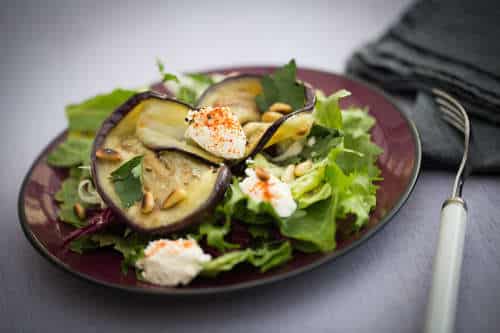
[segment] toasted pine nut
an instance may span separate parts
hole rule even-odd
[[[295,166],[296,165],[292,164],[286,167],[281,177],[281,180],[286,183],[291,183],[295,178],[295,173],[294,175],[295,170]]]
[[[263,168],[259,167],[256,167],[255,169],[255,173],[258,178],[262,181],[266,181],[269,180],[270,176],[269,172]]]
[[[182,189],[177,189],[170,193],[165,200],[162,205],[162,209],[167,209],[171,208],[179,203],[184,200],[187,196],[187,192],[184,189],[180,188]]]
[[[249,122],[243,126],[243,130],[246,136],[248,137],[252,135],[253,133],[257,131],[260,126],[259,127],[259,123],[255,122]]]
[[[268,111],[264,113],[263,112],[261,119],[264,122],[268,123],[272,122],[271,123],[279,119],[283,116],[283,114],[278,112],[272,111]]]
[[[313,165],[311,160],[307,160],[303,162],[298,164],[295,168],[294,170],[294,174],[297,178],[298,177],[305,175],[310,169],[311,171],[312,165]]]
[[[119,161],[121,160],[121,156],[119,152],[115,150],[108,148],[101,148],[96,151],[96,157],[99,159],[107,161]]]
[[[75,203],[74,207],[74,211],[77,216],[80,220],[84,220],[86,216],[86,211],[84,207],[79,203]]]
[[[310,127],[306,126],[302,126],[304,127],[299,128],[297,132],[296,133],[297,136],[301,137],[307,135],[309,133]]]
[[[151,213],[154,207],[155,202],[154,201],[154,197],[152,193],[148,191],[146,191],[143,196],[142,202],[141,205],[141,209],[142,213],[147,214]]]
[[[285,114],[287,114],[293,111],[293,109],[290,105],[285,103],[278,102],[273,104],[269,107],[269,111],[277,112]]]

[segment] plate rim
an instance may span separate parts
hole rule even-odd
[[[422,157],[422,147],[419,133],[414,123],[401,109],[395,102],[393,98],[379,88],[370,83],[347,74],[343,74],[321,69],[300,66],[300,70],[312,71],[330,74],[350,80],[380,95],[399,112],[408,125],[415,145],[415,163],[410,178],[410,182],[391,210],[385,215],[381,219],[374,227],[367,231],[364,235],[341,250],[332,252],[305,266],[269,277],[251,281],[238,283],[233,285],[201,288],[168,288],[156,286],[146,288],[135,286],[128,286],[112,283],[97,279],[89,275],[76,271],[48,251],[31,230],[28,226],[26,214],[24,207],[24,196],[28,182],[31,178],[34,169],[52,146],[54,142],[66,133],[67,129],[60,133],[40,152],[32,163],[23,180],[18,197],[18,215],[21,227],[26,237],[38,253],[59,269],[82,280],[89,282],[95,285],[138,294],[180,296],[193,296],[233,292],[265,285],[285,280],[316,269],[325,264],[336,259],[357,248],[386,226],[407,201],[414,189],[421,171]],[[256,65],[254,66],[236,66],[232,68],[245,69],[272,69],[277,67]],[[232,69],[228,68],[217,68],[209,72],[227,71]]]

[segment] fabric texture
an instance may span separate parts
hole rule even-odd
[[[353,55],[347,65],[347,73],[375,83],[404,101],[403,105],[411,105],[402,109],[413,119],[421,135],[423,147],[425,167],[455,169],[462,156],[463,148],[463,137],[440,118],[439,113],[430,93],[431,88],[440,88],[459,100],[466,109],[472,123],[473,139],[470,159],[473,172],[480,173],[500,173],[500,23],[500,2],[479,0],[475,1],[450,0],[432,1],[427,0],[418,2],[408,9],[401,19],[378,40],[365,46]]]

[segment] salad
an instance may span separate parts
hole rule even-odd
[[[377,181],[382,180],[376,162],[382,151],[371,139],[370,130],[376,123],[364,107],[353,106],[342,110],[339,101],[351,94],[342,89],[328,96],[296,78],[296,61],[292,61],[268,75],[230,74],[192,74],[176,75],[166,72],[163,63],[157,62],[162,81],[152,89],[131,90],[119,89],[67,107],[68,135],[64,142],[49,154],[47,161],[53,167],[69,169],[68,176],[55,196],[59,209],[59,220],[74,227],[62,245],[79,254],[110,247],[123,255],[122,271],[134,270],[139,280],[164,286],[185,286],[198,276],[212,278],[245,265],[263,273],[288,263],[297,252],[312,253],[333,251],[339,239],[360,231],[368,222],[370,212],[376,205]]]

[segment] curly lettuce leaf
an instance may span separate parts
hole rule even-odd
[[[336,202],[336,212],[335,216],[338,218],[345,218],[349,215],[355,216],[355,220],[353,224],[355,230],[358,230],[368,222],[370,211],[376,206],[376,193],[377,187],[373,182],[375,180],[365,173],[359,173],[355,172],[347,174],[337,162],[337,159],[343,152],[339,149],[331,152],[329,156],[329,162],[325,174],[332,188],[332,197],[334,197]]]
[[[211,223],[204,223],[198,226],[197,230],[193,233],[190,233],[189,236],[199,241],[206,236],[206,241],[208,245],[222,252],[226,252],[227,250],[239,248],[239,244],[235,244],[228,242],[224,239],[226,235],[230,232],[230,228],[231,226],[229,218],[223,225],[218,225]]]
[[[333,199],[318,202],[305,209],[297,210],[291,217],[279,220],[279,226],[281,234],[298,241],[294,243],[294,247],[303,252],[325,252],[333,250],[336,246],[335,237],[336,228],[335,219],[335,214],[336,208]]]
[[[216,208],[216,212],[223,214],[227,220],[233,218],[251,224],[271,224],[277,215],[274,210],[271,204],[263,201],[259,202],[252,199],[243,192],[239,186],[238,180],[235,177],[230,187],[226,192],[224,201]]]
[[[127,274],[128,268],[134,268],[137,260],[141,259],[144,255],[144,250],[151,239],[149,236],[141,235],[137,233],[132,233],[126,236],[117,235],[108,233],[100,233],[78,238],[70,243],[70,249],[75,252],[81,254],[85,252],[100,248],[111,247],[122,254],[123,258],[121,266],[123,274]]]
[[[306,208],[317,202],[324,200],[328,198],[332,195],[332,190],[330,184],[324,183],[310,191],[305,193],[298,198],[296,200],[299,208]]]
[[[314,163],[312,170],[307,173],[306,174],[295,179],[290,185],[291,190],[293,198],[296,200],[298,199],[306,193],[315,189],[316,188],[321,186],[324,179],[325,164],[323,160],[322,162]]]
[[[349,173],[356,172],[362,174],[366,174],[373,180],[379,180],[380,170],[376,164],[377,158],[384,151],[371,140],[371,136],[369,132],[375,123],[375,119],[365,110],[357,108],[352,108],[342,112],[344,123],[343,131],[344,133],[344,146],[347,151],[341,152],[337,158],[337,162],[341,167],[344,172]],[[359,154],[350,153],[349,151],[354,151]]]
[[[342,129],[343,123],[341,111],[339,103],[340,99],[351,95],[350,91],[344,90],[340,90],[325,98],[318,96],[313,114],[315,121],[315,123],[326,128],[331,130],[335,130]]]
[[[223,272],[230,271],[236,266],[241,263],[247,262],[257,268],[262,272],[265,272],[272,268],[282,265],[292,258],[292,248],[290,242],[286,241],[277,246],[272,244],[268,244],[256,249],[248,249],[237,251],[229,252],[206,263],[201,273],[203,275],[209,277],[214,277]]]

